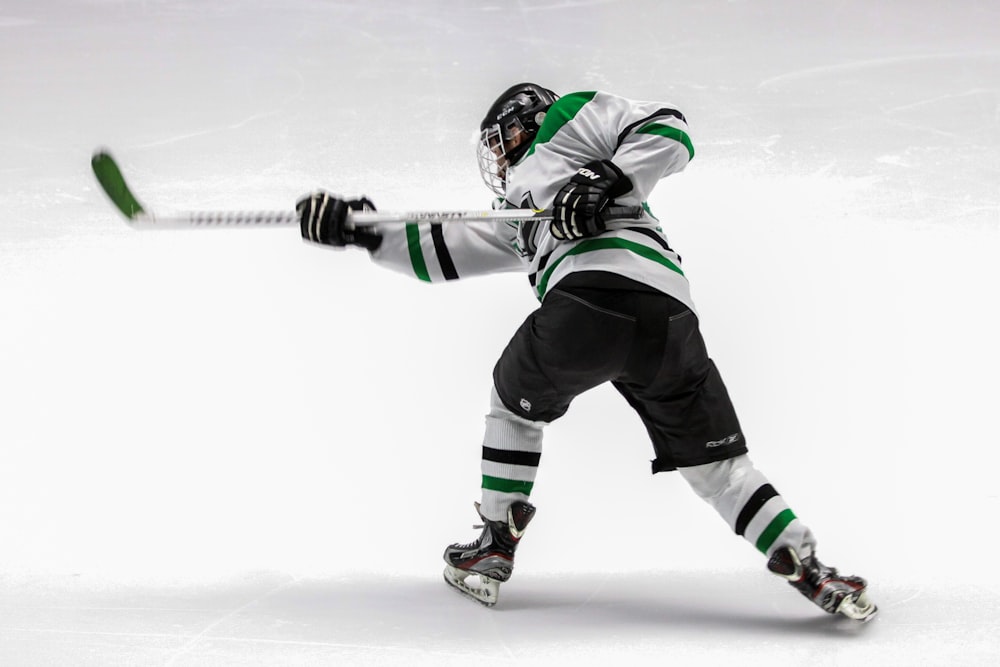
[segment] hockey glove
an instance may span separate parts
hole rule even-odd
[[[362,212],[376,211],[375,206],[367,197],[350,200],[345,200],[324,191],[317,191],[300,199],[295,206],[300,219],[300,229],[302,237],[310,242],[338,247],[356,245],[371,251],[377,250],[382,241],[382,236],[369,228],[347,228],[346,221],[350,210]]]
[[[557,240],[574,240],[594,236],[606,230],[606,222],[602,213],[614,198],[628,193],[632,188],[631,180],[615,165],[609,159],[587,163],[564,185],[555,198],[553,205],[553,220],[550,224],[550,232]]]

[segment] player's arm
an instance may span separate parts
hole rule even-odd
[[[375,211],[375,206],[366,198],[348,200],[320,191],[303,197],[298,204],[302,237],[309,242],[336,247],[357,246],[367,249],[376,263],[392,270],[429,282],[443,282],[472,276],[523,269],[521,261],[499,232],[495,222],[440,223],[386,223],[354,229],[346,224],[349,211]]]

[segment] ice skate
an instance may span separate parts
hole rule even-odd
[[[443,556],[447,565],[444,571],[445,581],[460,592],[489,607],[497,604],[499,584],[508,580],[512,573],[514,553],[523,533],[534,514],[536,508],[529,503],[518,501],[509,506],[507,521],[490,521],[479,515],[483,520],[482,533],[476,541],[466,544],[454,544],[446,548]],[[479,513],[479,503],[475,508]],[[477,582],[474,575],[479,577]]]
[[[868,598],[866,590],[867,582],[861,577],[839,575],[836,569],[826,566],[813,555],[801,560],[795,550],[788,547],[782,547],[773,553],[767,564],[770,571],[787,579],[791,585],[825,611],[831,614],[839,613],[849,618],[864,622],[874,617],[877,612],[877,606]]]

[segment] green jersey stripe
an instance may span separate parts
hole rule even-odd
[[[765,554],[781,533],[793,520],[797,518],[791,509],[785,509],[774,518],[761,534],[755,545],[758,550]]]
[[[553,104],[546,113],[545,119],[539,129],[534,141],[525,155],[525,158],[533,154],[537,146],[548,141],[568,122],[574,118],[581,108],[594,98],[596,91],[575,93],[562,97]]]
[[[520,493],[526,495],[530,495],[534,482],[528,481],[511,480],[484,475],[482,477],[482,488],[488,490],[504,493]]]
[[[653,134],[663,136],[677,141],[685,146],[689,153],[689,160],[694,158],[695,153],[693,145],[688,135],[684,131],[677,128],[659,123],[654,122],[648,124],[636,131],[637,134]]]
[[[421,246],[419,228],[416,223],[406,223],[406,235],[409,254],[412,266],[417,278],[423,281],[427,282],[431,281]]]
[[[639,243],[619,238],[594,238],[579,243],[549,265],[538,282],[536,289],[539,298],[544,297],[549,279],[557,266],[567,257],[593,251],[612,249],[620,249],[628,251],[662,265],[683,276],[684,274],[681,268],[655,250]]]

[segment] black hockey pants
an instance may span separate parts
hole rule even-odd
[[[653,473],[728,459],[748,451],[733,405],[716,366],[708,356],[695,314],[687,306],[667,295],[623,277],[601,272],[582,272],[568,276],[548,292],[542,305],[525,320],[502,354],[494,370],[494,382],[501,401],[515,414],[533,421],[550,422],[564,415],[576,395],[610,380],[640,416],[650,436],[655,454]]]

